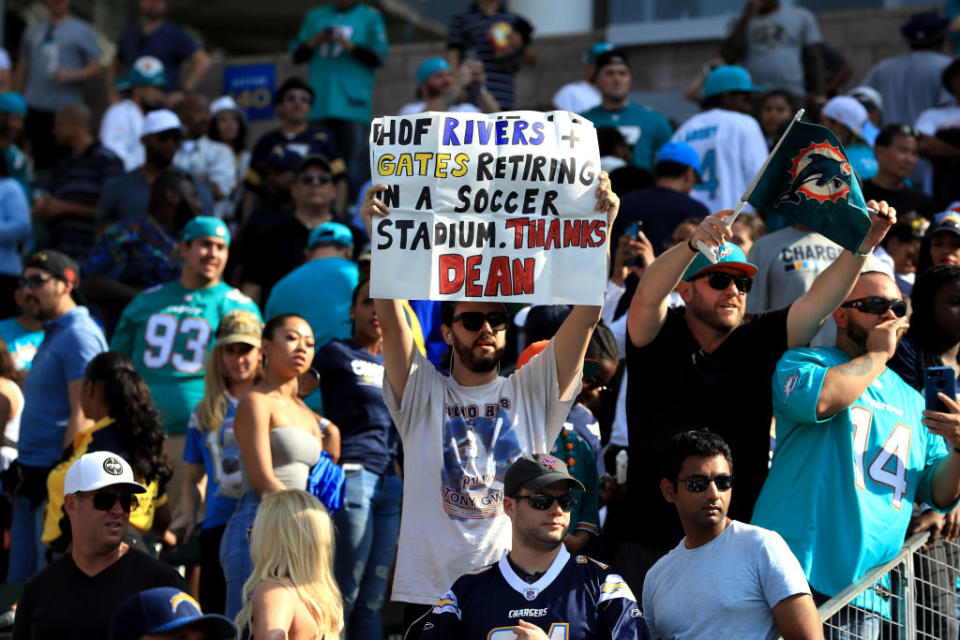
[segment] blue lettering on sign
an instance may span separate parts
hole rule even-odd
[[[444,118],[441,136],[441,144],[445,146],[458,146],[474,144],[485,145],[492,144],[499,145],[541,145],[544,141],[544,122],[538,122],[530,123],[526,121],[517,119],[507,119],[492,121],[486,119],[464,120],[448,116]]]
[[[276,84],[276,66],[272,64],[257,64],[255,65],[239,65],[225,67],[223,74],[223,93],[232,97],[244,113],[248,121],[272,120],[274,116],[273,103],[272,99]]]

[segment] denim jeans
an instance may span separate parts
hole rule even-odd
[[[225,607],[224,614],[232,621],[243,607],[242,593],[243,585],[253,572],[253,566],[247,529],[253,524],[261,500],[255,491],[251,491],[242,496],[224,531],[220,547],[220,559],[226,584]]]
[[[344,507],[333,516],[337,537],[334,565],[334,572],[342,593],[347,636],[351,640],[379,640],[382,636],[380,617],[382,606],[386,596],[387,582],[394,558],[399,530],[403,480],[395,475],[379,475],[362,468],[347,470],[344,491]]]
[[[31,508],[29,497],[16,497],[14,501],[11,528],[11,546],[7,582],[23,583],[45,566],[46,548],[41,540],[46,502],[42,502],[36,509]]]
[[[828,620],[830,627],[824,626],[824,635],[826,640],[879,640],[882,620],[878,614],[858,609],[840,610]]]

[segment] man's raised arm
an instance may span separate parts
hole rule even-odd
[[[695,245],[699,240],[711,247],[715,247],[725,240],[732,240],[732,232],[724,220],[732,211],[724,210],[704,218],[687,242],[676,245],[656,258],[645,270],[630,305],[627,322],[628,335],[634,346],[641,347],[650,343],[659,332],[666,318],[669,296],[679,283],[684,273],[699,252]]]
[[[877,212],[871,214],[871,228],[860,249],[860,255],[856,255],[846,250],[822,273],[814,280],[808,291],[791,305],[787,318],[787,328],[788,348],[807,345],[816,334],[825,321],[849,294],[857,280],[865,260],[865,255],[870,253],[881,241],[888,231],[896,221],[896,211],[885,202],[878,203],[872,200],[867,203],[867,207]]]
[[[398,406],[400,406],[416,348],[412,333],[406,321],[400,300],[375,298],[374,303],[382,335],[382,347],[384,359],[384,370]],[[389,208],[375,196],[386,189],[386,185],[373,185],[367,189],[360,210],[360,214],[366,226],[368,234],[373,239],[373,216],[383,217],[389,214]]]

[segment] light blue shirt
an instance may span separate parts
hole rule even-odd
[[[890,369],[885,370],[851,406],[829,418],[817,419],[816,406],[828,368],[851,360],[838,348],[795,348],[786,352],[777,365],[772,382],[777,443],[769,475],[754,508],[752,523],[779,532],[800,562],[812,588],[831,597],[864,575],[868,570],[893,558],[900,548],[911,519],[913,501],[930,503],[934,465],[948,453],[944,441],[920,423],[925,399]]]
[[[70,414],[69,383],[83,378],[86,366],[97,354],[107,350],[107,342],[100,327],[92,320],[86,307],[78,306],[45,325],[45,334],[24,383],[24,404],[18,448],[18,459],[23,465],[35,467],[49,467],[60,457],[66,428]]]
[[[15,316],[0,321],[0,336],[6,345],[8,350],[13,358],[16,370],[21,371],[29,370],[38,348],[44,337],[44,331],[30,331],[21,324]]]
[[[0,274],[12,276],[20,276],[23,268],[20,255],[21,247],[30,242],[31,232],[31,221],[29,204],[23,190],[17,181],[12,178],[0,178]]]

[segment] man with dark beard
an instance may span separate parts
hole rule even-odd
[[[672,436],[693,427],[706,426],[726,440],[738,462],[738,491],[731,504],[730,517],[747,523],[768,468],[771,418],[770,379],[778,358],[789,348],[806,345],[849,292],[866,258],[845,250],[811,285],[806,293],[786,308],[762,313],[743,321],[747,294],[757,267],[747,262],[742,250],[730,242],[733,234],[724,220],[729,210],[706,217],[686,243],[682,243],[659,255],[644,272],[628,313],[627,363],[628,367],[627,415],[630,465],[628,476],[629,501],[659,526],[628,528],[632,539],[624,541],[614,556],[632,587],[639,590],[647,569],[680,541],[683,534],[670,506],[659,493],[660,469],[649,461],[663,460],[663,448]],[[872,228],[864,243],[871,251],[895,220],[895,209],[872,201],[867,205],[880,212],[872,216]],[[728,251],[715,265],[696,249],[698,241]],[[676,288],[687,307],[668,310],[669,296]]]
[[[833,316],[839,328],[835,348],[792,348],[778,361],[772,382],[777,444],[771,469],[755,507],[752,524],[779,532],[803,567],[818,605],[858,580],[873,567],[889,561],[898,553],[910,522],[913,502],[928,504],[942,513],[954,509],[960,495],[960,406],[953,397],[939,393],[945,411],[924,411],[924,398],[886,366],[906,328],[906,306],[892,278],[886,273],[866,272]],[[861,611],[830,622],[859,637],[877,638],[880,622],[872,612],[882,613],[890,607],[871,588],[854,601]]]
[[[385,368],[384,397],[405,447],[404,500],[392,600],[407,603],[403,626],[411,626],[461,574],[497,560],[511,542],[510,521],[503,516],[504,474],[509,466],[522,455],[550,450],[580,389],[581,369],[587,346],[600,314],[600,306],[575,305],[547,347],[511,377],[499,377],[499,362],[506,345],[505,331],[509,317],[503,304],[487,302],[443,302],[441,334],[451,348],[449,377],[439,373],[417,350],[399,299],[375,299],[375,305],[382,332]],[[609,229],[620,205],[605,173],[600,173],[596,209],[607,214]],[[360,212],[370,231],[372,215],[387,216],[390,210],[376,196],[387,187],[375,184],[367,192]]]

